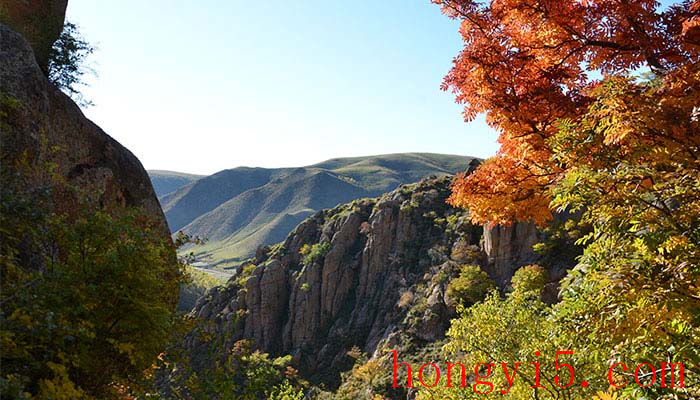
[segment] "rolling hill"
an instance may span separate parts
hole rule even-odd
[[[207,244],[186,250],[194,252],[198,260],[209,265],[223,267],[234,264],[252,255],[258,246],[277,243],[284,239],[295,226],[316,211],[360,198],[373,197],[392,190],[404,183],[415,182],[425,177],[446,175],[465,170],[473,157],[424,153],[403,153],[375,156],[332,159],[306,167],[273,169],[241,167],[223,171],[190,182],[176,190],[159,197],[172,232],[181,231],[207,239]],[[174,173],[170,175],[158,170],[159,176],[178,177],[186,174]]]
[[[155,170],[149,170],[148,174],[156,194],[159,198],[184,186],[202,177],[202,175],[197,175],[171,171]]]

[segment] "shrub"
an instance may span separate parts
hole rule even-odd
[[[125,398],[127,393],[138,393],[147,382],[147,373],[172,336],[175,305],[184,275],[171,240],[164,232],[161,222],[140,209],[115,209],[107,213],[89,202],[90,194],[71,186],[55,173],[53,164],[41,161],[30,162],[29,157],[8,154],[3,147],[3,166],[0,170],[0,315],[0,398],[102,399]],[[53,196],[67,193],[85,200],[72,203],[69,216],[54,210]],[[13,111],[10,103],[3,101],[0,114]]]
[[[162,238],[160,227],[142,213],[133,210],[107,214],[103,212],[86,212],[73,221],[54,215],[48,217],[46,226],[40,228],[43,234],[42,247],[48,250],[40,263],[34,266],[23,261],[21,246],[13,251],[3,248],[1,268],[3,277],[0,314],[3,380],[19,380],[27,383],[23,390],[40,398],[53,398],[56,391],[70,393],[72,398],[114,398],[119,387],[137,388],[144,379],[144,373],[164,349],[172,331],[173,312],[176,304],[182,272],[176,263],[173,246]],[[3,233],[14,237],[15,227],[5,225]],[[20,225],[19,232],[29,227]]]
[[[459,276],[451,281],[448,286],[447,294],[457,302],[464,305],[471,305],[479,302],[483,300],[489,292],[495,289],[495,284],[489,276],[477,266],[466,265],[462,269]]]
[[[168,373],[172,391],[178,396],[170,396],[166,398],[221,399],[230,399],[253,400],[262,399],[299,400],[304,397],[303,389],[307,384],[296,377],[298,373],[291,365],[291,356],[271,357],[267,354],[253,349],[253,342],[248,340],[239,340],[234,343],[230,349],[214,351],[211,356],[219,361],[193,371],[191,361],[188,357],[163,360],[160,366]]]
[[[511,280],[511,285],[514,291],[515,292],[523,294],[528,293],[536,293],[538,296],[544,288],[546,281],[546,272],[542,266],[536,265],[528,265],[518,269],[515,273]]]
[[[303,257],[303,261],[304,265],[310,265],[322,259],[326,255],[330,248],[330,244],[326,241],[318,243],[312,245],[306,244],[302,246],[299,252]]]

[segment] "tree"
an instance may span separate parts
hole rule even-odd
[[[692,115],[700,90],[700,68],[696,65],[685,72],[641,82],[625,77],[612,77],[596,90],[597,99],[589,108],[589,112],[577,121],[563,121],[560,131],[551,140],[558,161],[567,167],[560,181],[553,189],[553,206],[583,211],[582,217],[594,230],[582,239],[587,245],[577,267],[565,282],[561,310],[562,318],[588,320],[580,331],[605,336],[612,357],[649,363],[682,362],[689,371],[700,370],[700,198],[700,123]],[[651,387],[644,395],[658,398],[664,395]],[[697,377],[687,386],[698,385]]]
[[[460,311],[460,317],[453,320],[447,335],[449,339],[445,347],[445,360],[453,364],[460,363],[466,367],[466,385],[462,386],[461,368],[457,365],[451,372],[451,387],[447,387],[447,370],[442,370],[441,381],[433,388],[419,387],[419,399],[481,399],[492,389],[490,396],[495,397],[522,399],[588,399],[594,389],[603,390],[607,387],[603,363],[586,363],[587,354],[574,350],[573,354],[559,355],[559,362],[575,366],[574,385],[564,388],[554,384],[554,377],[559,375],[562,386],[570,380],[566,367],[556,370],[554,361],[558,351],[568,351],[575,342],[575,333],[563,329],[552,315],[550,307],[534,296],[513,292],[506,298],[501,298],[495,290],[482,302]],[[475,367],[483,363],[493,363],[490,376],[480,381],[489,382],[492,386],[485,384],[474,385]],[[505,363],[513,385],[509,385],[501,363]],[[586,379],[591,392],[581,391],[581,382]],[[480,374],[484,378],[488,371],[482,370]],[[536,383],[537,369],[539,369],[539,382]],[[515,363],[520,363],[515,371]]]
[[[466,265],[461,268],[460,275],[452,280],[448,285],[447,294],[459,304],[465,304],[469,305],[477,303],[483,300],[489,292],[495,289],[495,284],[489,276],[477,266]]]
[[[544,268],[538,265],[528,265],[520,268],[515,272],[511,280],[511,285],[514,291],[525,294],[526,293],[534,293],[539,297],[544,289],[547,279],[546,272]]]
[[[146,372],[171,338],[174,312],[182,276],[170,239],[164,235],[159,221],[138,209],[97,210],[87,201],[72,208],[70,215],[58,213],[52,209],[52,196],[59,192],[72,190],[59,177],[51,176],[38,180],[40,173],[49,175],[54,168],[48,163],[29,164],[26,157],[19,156],[17,163],[6,163],[0,171],[0,311],[0,365],[0,398],[101,399],[122,398],[139,390],[147,383]]]
[[[86,74],[96,74],[93,69],[86,67],[85,62],[88,56],[95,51],[95,47],[86,41],[80,34],[77,25],[69,22],[65,22],[63,30],[49,52],[48,73],[49,80],[60,89],[73,98],[82,107],[92,105],[92,102],[84,97],[82,93],[78,90],[77,86],[85,84],[82,77]]]
[[[180,341],[174,343],[157,367],[167,380],[167,390],[161,390],[163,398],[172,399],[192,398],[213,399],[239,399],[243,400],[268,399],[295,400],[303,398],[305,382],[299,379],[297,371],[291,367],[291,356],[272,358],[267,354],[253,349],[253,342],[248,340],[239,340],[234,343],[231,349],[224,350],[216,348],[213,344],[208,355],[210,363],[206,366],[192,367],[192,359]],[[214,341],[206,331],[209,327],[201,321],[189,321],[197,325],[189,334],[196,334]]]
[[[654,0],[633,1],[621,0],[612,1],[504,0],[485,2],[469,0],[434,0],[448,16],[461,20],[460,32],[466,44],[443,83],[443,90],[452,89],[458,102],[464,105],[464,119],[470,121],[479,113],[485,113],[489,124],[498,130],[501,147],[497,155],[468,176],[461,175],[455,183],[451,204],[469,207],[473,221],[509,223],[515,220],[531,220],[543,225],[551,216],[549,205],[552,195],[548,188],[560,179],[564,166],[552,159],[553,151],[548,141],[558,130],[558,123],[563,119],[575,120],[587,112],[595,97],[594,89],[603,83],[597,76],[626,75],[644,68],[669,79],[689,73],[688,68],[698,61],[698,46],[690,42],[694,26],[690,18],[698,2],[684,1],[661,12]]]
[[[449,16],[462,19],[461,31],[466,45],[444,83],[465,106],[465,118],[470,119],[480,112],[486,112],[489,123],[500,131],[500,152],[471,175],[457,178],[450,201],[455,205],[469,207],[473,221],[509,223],[517,219],[546,223],[553,209],[577,213],[593,230],[578,242],[586,245],[579,264],[563,282],[563,301],[552,309],[559,326],[579,333],[578,345],[610,362],[682,362],[693,377],[700,368],[700,256],[697,248],[700,243],[700,78],[700,1],[684,1],[661,10],[655,1],[505,1],[482,2],[437,0]],[[697,377],[685,389],[639,388],[631,396],[690,398],[697,395]]]

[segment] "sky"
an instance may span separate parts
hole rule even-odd
[[[440,84],[462,46],[457,23],[442,15],[438,7],[425,0],[355,0],[351,1],[289,0],[244,1],[240,0],[69,0],[66,20],[78,25],[84,38],[98,48],[88,61],[99,75],[88,78],[82,93],[96,105],[83,110],[87,116],[134,153],[147,168],[206,174],[239,166],[262,167],[304,166],[332,158],[404,152],[429,152],[489,157],[497,152],[496,133],[480,119],[466,124],[452,94],[440,90]]]

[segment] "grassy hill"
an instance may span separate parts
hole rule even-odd
[[[202,175],[197,175],[177,172],[158,170],[149,170],[148,173],[157,196],[159,199],[163,196],[180,188],[202,177]]]
[[[284,239],[295,226],[317,210],[328,208],[363,197],[374,197],[394,189],[401,184],[414,182],[431,175],[441,176],[465,170],[472,157],[424,153],[405,153],[374,156],[332,159],[308,167],[268,169],[242,167],[223,171],[195,180],[160,198],[167,219],[173,232],[180,230],[209,240],[205,245],[192,248],[199,261],[218,266],[232,265],[250,256],[258,246],[276,243]]]

